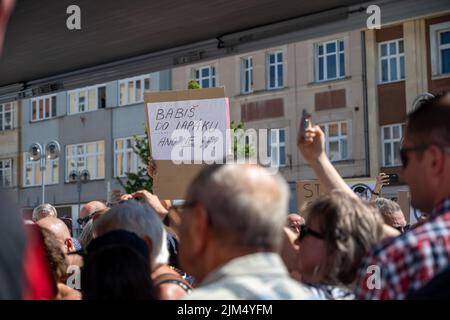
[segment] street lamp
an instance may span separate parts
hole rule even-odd
[[[90,179],[90,175],[89,170],[85,169],[80,171],[76,170],[72,170],[69,174],[69,183],[76,183],[77,185],[78,199],[78,218],[80,217],[80,213],[81,195],[82,183],[87,183]]]
[[[58,158],[61,150],[59,143],[55,139],[46,144],[44,149],[40,143],[34,143],[30,146],[28,151],[31,161],[40,161],[41,176],[42,184],[42,204],[46,203],[45,202],[45,180],[46,164],[47,160],[53,160]]]

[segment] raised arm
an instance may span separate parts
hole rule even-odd
[[[356,195],[345,182],[331,163],[325,152],[324,141],[324,134],[319,126],[308,127],[304,136],[299,132],[297,143],[298,143],[298,147],[305,160],[310,164],[318,179],[322,184],[327,192],[336,189],[343,191],[355,198],[359,199]]]

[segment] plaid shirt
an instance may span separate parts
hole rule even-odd
[[[398,237],[387,240],[375,246],[362,262],[355,296],[359,299],[404,299],[408,294],[421,288],[438,273],[450,264],[450,196],[441,202],[431,213],[428,221],[422,225],[405,233]]]

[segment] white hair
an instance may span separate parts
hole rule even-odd
[[[130,200],[114,206],[105,214],[98,219],[94,221],[94,234],[100,235],[110,231],[121,229],[126,231],[133,232],[141,238],[148,237],[152,242],[152,251],[150,254],[152,266],[159,264],[168,264],[169,254],[167,243],[167,236],[162,223],[156,212],[148,205],[135,200]]]
[[[44,218],[49,215],[54,215],[52,216],[57,217],[57,213],[56,209],[50,204],[46,203],[40,205],[35,208],[34,209],[32,215],[32,219],[35,223],[36,222]]]

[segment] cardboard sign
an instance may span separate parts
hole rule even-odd
[[[227,152],[226,147],[226,143],[222,140],[218,141],[213,139],[202,139],[201,135],[209,130],[216,130],[221,133],[224,138],[227,129],[229,128],[228,111],[228,107],[226,98],[222,97],[220,98],[155,102],[146,105],[150,126],[150,138],[152,142],[152,156],[154,160],[172,160],[175,158],[172,152],[175,146],[189,146],[190,151],[188,157],[190,160],[220,160],[213,157],[215,155],[223,159]],[[207,152],[201,152],[207,146],[211,148],[217,147],[221,149],[221,153],[218,152],[213,155]],[[194,151],[195,135],[197,134],[202,141],[199,145],[201,150]],[[175,130],[184,130],[188,132],[189,136],[174,135]]]
[[[186,194],[187,188],[192,180],[205,164],[175,164],[171,159],[172,150],[178,143],[194,148],[189,139],[175,141],[171,135],[173,131],[182,127],[193,135],[198,130],[203,130],[203,124],[207,122],[213,129],[215,128],[222,132],[229,128],[229,117],[228,102],[225,98],[224,87],[219,88],[199,89],[173,91],[151,92],[145,92],[146,116],[150,149],[155,160],[157,171],[153,181],[154,182],[153,191],[161,199],[183,199]],[[199,160],[193,151],[191,159]],[[204,122],[199,129],[199,121]]]
[[[304,203],[310,202],[316,199],[321,195],[325,193],[324,188],[318,180],[307,180],[303,181],[297,181],[297,199],[298,209],[300,209]],[[360,197],[364,198],[368,198],[370,196],[370,192],[369,188],[373,190],[376,181],[370,178],[364,179],[354,178],[356,179],[346,179],[344,180],[352,190],[357,193]]]

